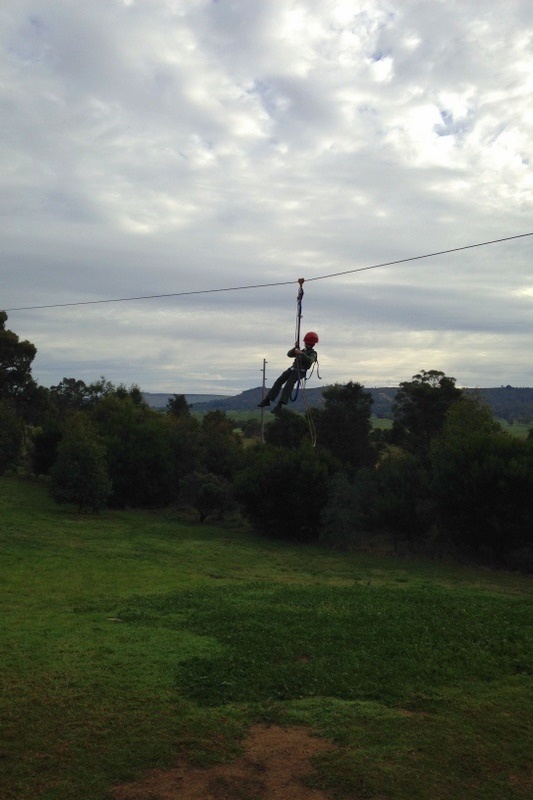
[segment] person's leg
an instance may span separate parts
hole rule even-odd
[[[259,405],[260,407],[270,405],[270,403],[274,401],[280,392],[283,385],[291,376],[293,371],[289,368],[278,377],[271,388],[267,393],[263,401]]]
[[[291,374],[286,381],[280,399],[280,404],[286,405],[290,400],[291,394],[296,383],[304,377],[305,373],[300,372],[296,370],[291,370]]]

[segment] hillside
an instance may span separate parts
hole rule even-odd
[[[495,417],[509,421],[533,422],[533,388],[505,386],[488,388],[464,388],[465,392],[477,394],[492,410]],[[245,390],[236,396],[191,394],[184,394],[193,411],[203,412],[217,410],[225,412],[254,410],[261,399],[262,393],[261,387]],[[364,387],[373,397],[373,413],[380,418],[390,418],[392,414],[392,406],[399,387]],[[298,398],[291,406],[291,410],[301,412],[305,410],[305,405],[316,407],[321,405],[324,386],[300,391]],[[153,408],[164,408],[171,394],[155,393],[144,393],[145,400]]]
[[[143,392],[143,397],[146,403],[151,407],[157,409],[161,409],[166,407],[168,400],[180,393],[159,393]],[[185,394],[184,396],[188,404],[193,405],[200,403],[207,403],[216,401],[227,397],[226,395],[214,394]]]
[[[496,388],[464,388],[465,392],[478,395],[492,410],[495,416],[510,421],[533,422],[533,388],[519,388],[507,386]],[[234,397],[226,397],[204,402],[193,402],[193,411],[221,410],[227,412],[242,410],[251,410],[256,407],[261,398],[261,386],[245,391]],[[364,387],[373,397],[373,413],[380,418],[390,418],[392,414],[392,406],[399,387],[378,387],[372,388]],[[311,407],[320,406],[322,402],[322,394],[324,387],[306,388],[305,395],[301,391],[296,401],[291,405],[291,409],[297,412],[305,410],[305,402]]]

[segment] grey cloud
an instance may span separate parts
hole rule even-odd
[[[6,307],[98,300],[309,278],[528,231],[532,200],[529,42],[533,33],[531,4],[517,0],[439,4],[414,1],[346,4],[301,0],[244,4],[195,0],[183,5],[168,1],[96,4],[60,4],[46,0],[7,0],[0,26],[0,144],[1,303]],[[526,331],[530,321],[530,239],[306,285],[304,324],[321,332],[321,353],[329,381],[352,377],[368,384],[404,380],[421,368],[450,368],[461,383],[490,381],[525,384],[531,377]],[[39,347],[35,370],[44,382],[57,382],[64,375],[137,383],[153,391],[187,383],[186,391],[231,391],[257,384],[263,356],[273,370],[283,365],[294,327],[295,285],[276,288],[122,304],[10,313],[9,326]],[[355,355],[346,373],[346,350]],[[218,349],[216,370],[211,365],[213,348]]]

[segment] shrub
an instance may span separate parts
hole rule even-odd
[[[428,473],[421,459],[399,447],[389,446],[382,454],[377,469],[377,487],[375,512],[378,526],[390,530],[396,547],[401,540],[411,543],[422,537],[429,529],[433,520],[428,485]]]
[[[72,503],[77,505],[79,511],[99,512],[105,506],[111,491],[111,484],[108,476],[105,447],[98,439],[96,431],[84,415],[78,414],[67,423],[65,434],[58,448],[57,459],[50,472],[51,482],[50,489],[53,499],[59,503]]]
[[[120,397],[115,394],[100,399],[91,412],[107,448],[109,469],[113,490],[110,502],[115,506],[149,507],[165,505],[176,497],[177,485],[172,438],[169,434],[166,415],[160,414],[144,406],[138,406],[130,396]]]
[[[56,420],[52,418],[46,421],[43,427],[34,430],[31,437],[31,464],[34,475],[48,475],[57,458],[58,447],[63,434],[62,429],[62,425]]]
[[[180,483],[180,500],[197,510],[201,523],[209,516],[216,516],[220,518],[227,512],[234,508],[233,494],[230,483],[219,476],[209,473],[202,473],[194,472],[184,477]]]
[[[533,443],[509,435],[493,420],[490,411],[484,408],[473,398],[465,398],[451,409],[447,416],[442,435],[432,444],[431,457],[433,474],[432,493],[436,503],[441,523],[455,544],[490,554],[500,559],[511,551],[529,547],[533,542]]]
[[[375,471],[370,469],[361,469],[356,474],[354,478],[350,479],[347,474],[341,472],[334,475],[329,482],[327,502],[322,512],[321,518],[320,541],[327,546],[346,548],[352,548],[360,545],[363,535],[375,528],[375,508],[377,493],[377,481]]]
[[[9,467],[15,465],[20,455],[24,438],[24,427],[21,419],[10,402],[6,400],[0,402],[0,475],[4,473]]]
[[[236,497],[242,503],[245,513],[258,529],[273,537],[307,542],[318,540],[321,513],[327,499],[328,461],[317,451],[306,447],[296,450],[266,445],[259,445],[246,450],[247,466],[238,473],[235,482]]]
[[[345,469],[350,469],[354,472],[360,468],[372,466],[376,460],[376,453],[372,443],[371,433],[372,429],[371,418],[372,395],[359,384],[351,381],[344,385],[334,384],[323,391],[324,408],[314,414],[318,440],[321,446],[328,449],[331,454],[342,463]]]

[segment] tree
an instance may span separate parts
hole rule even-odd
[[[292,448],[298,448],[305,439],[309,437],[309,428],[307,420],[301,415],[285,409],[282,414],[280,414],[271,422],[265,428],[265,441],[270,444],[283,447]]]
[[[35,393],[37,386],[31,374],[32,363],[37,352],[36,346],[27,340],[21,341],[15,333],[5,327],[8,317],[5,311],[0,311],[0,400],[9,400],[14,403],[19,413],[24,410],[25,401],[31,393]]]
[[[352,478],[344,472],[338,472],[330,478],[328,489],[328,498],[321,515],[320,541],[325,545],[338,548],[347,549],[360,546],[364,535],[375,528],[375,511],[377,495],[377,482],[375,470],[368,468],[361,468]]]
[[[55,416],[51,416],[44,422],[43,426],[33,430],[30,437],[31,441],[31,447],[30,454],[32,470],[35,475],[48,475],[57,458],[57,450],[63,436],[63,425]]]
[[[57,503],[74,503],[80,511],[98,512],[105,506],[111,491],[111,484],[108,474],[105,447],[99,439],[96,430],[85,414],[78,413],[69,420],[62,440],[59,446],[56,461],[50,472],[51,481],[50,486],[51,495]]]
[[[16,464],[21,452],[24,438],[24,426],[12,403],[5,399],[0,401],[0,476],[9,468]]]
[[[393,407],[393,425],[391,436],[392,443],[399,444],[415,454],[426,455],[433,437],[437,435],[442,428],[447,410],[461,397],[462,392],[455,387],[455,378],[445,376],[443,372],[435,370],[426,371],[422,370],[419,374],[414,375],[411,381],[402,382],[396,395]]]
[[[58,385],[51,386],[50,391],[50,397],[53,406],[62,418],[68,411],[80,410],[88,405],[90,394],[88,387],[83,380],[79,380],[64,377]]]
[[[135,406],[146,406],[140,387],[134,384],[127,388],[123,383],[116,386],[102,376],[101,378],[87,385],[83,380],[71,378],[63,378],[59,384],[50,388],[50,396],[52,404],[58,414],[62,417],[69,412],[76,410],[89,409],[105,397],[115,396],[120,399],[129,398]]]
[[[427,533],[433,521],[431,500],[428,486],[429,482],[428,470],[423,459],[396,446],[389,446],[382,452],[376,471],[377,489],[374,509],[377,525],[391,532],[395,546],[401,541],[412,543]]]
[[[180,500],[186,503],[198,511],[200,522],[204,522],[207,517],[215,515],[220,518],[235,506],[231,485],[228,481],[219,476],[208,473],[193,472],[185,476],[180,483]]]
[[[109,468],[113,489],[110,501],[115,506],[149,507],[162,506],[174,499],[177,494],[177,486],[172,441],[169,436],[165,416],[143,405],[139,406],[127,392],[124,396],[109,393],[97,401],[91,409],[91,415],[107,447]]]
[[[464,397],[450,408],[446,416],[442,432],[433,442],[430,451],[432,474],[432,492],[441,525],[456,545],[476,550],[484,549],[500,559],[512,550],[533,545],[533,442],[508,435],[493,418],[490,409],[484,407],[473,397]]]
[[[175,394],[167,400],[166,411],[168,414],[178,418],[181,417],[190,415],[190,406],[186,400],[185,395],[181,394]]]
[[[216,410],[207,413],[203,418],[201,425],[202,458],[205,471],[231,480],[240,462],[242,451],[242,441],[234,429],[235,425],[233,421],[227,419],[221,411]]]
[[[371,442],[371,416],[372,396],[358,383],[350,382],[344,385],[334,384],[323,391],[324,408],[315,415],[318,442],[347,467],[355,470],[375,464],[376,454]]]
[[[189,414],[184,416],[177,417],[172,414],[161,415],[171,451],[173,468],[175,476],[175,481],[179,484],[183,477],[195,471],[206,470],[202,465],[201,427],[198,418]]]
[[[320,451],[304,446],[297,450],[277,447],[266,444],[249,448],[245,452],[245,467],[237,473],[235,480],[235,493],[247,516],[258,529],[271,537],[306,542],[317,541],[319,534],[321,513],[327,499],[329,466],[328,461]]]

